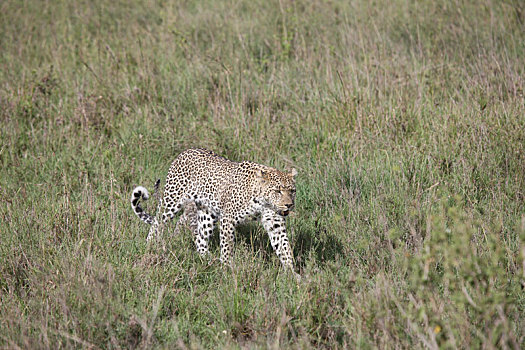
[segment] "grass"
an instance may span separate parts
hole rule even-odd
[[[0,344],[4,348],[461,348],[521,348],[525,337],[524,259],[525,255],[525,49],[524,14],[519,1],[352,1],[309,2],[277,1],[108,1],[7,1],[0,5]],[[146,245],[147,228],[133,215],[128,200],[132,187],[141,184],[151,189],[156,179],[164,177],[174,156],[192,146],[206,147],[233,160],[250,160],[284,169],[291,165],[298,169],[296,213],[287,222],[301,283],[282,270],[260,226],[251,225],[238,231],[233,271],[218,263],[217,237],[208,260],[197,257],[189,232],[175,236],[167,233],[159,245]]]

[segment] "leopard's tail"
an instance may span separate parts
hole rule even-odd
[[[154,223],[155,217],[150,214],[145,212],[142,207],[141,208],[139,204],[141,197],[144,201],[149,199],[149,193],[146,188],[142,186],[137,186],[133,191],[131,197],[131,206],[134,212],[139,218],[142,221],[150,225]],[[157,180],[155,187],[155,192],[157,191],[159,186],[160,180]]]

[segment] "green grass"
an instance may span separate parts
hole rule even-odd
[[[97,1],[7,1],[0,3],[0,346],[4,348],[427,348],[520,348],[525,340],[525,96],[525,14],[519,1],[328,1]],[[173,158],[184,149],[195,146],[208,148],[233,160],[249,160],[283,169],[292,165],[298,169],[296,211],[287,223],[301,282],[282,270],[260,225],[251,225],[238,231],[233,271],[220,265],[216,236],[208,260],[199,259],[189,233],[172,236],[173,222],[159,244],[146,245],[147,227],[133,215],[128,200],[132,187],[141,184],[151,189],[156,179],[164,177]]]

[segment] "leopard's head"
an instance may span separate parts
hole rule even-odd
[[[295,176],[297,175],[297,171],[293,169],[289,172],[282,172],[276,169],[259,169],[256,171],[257,185],[260,191],[260,196],[263,200],[265,205],[273,210],[280,215],[287,216],[294,207],[296,189],[295,188]]]

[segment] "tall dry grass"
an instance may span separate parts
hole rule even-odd
[[[524,208],[525,146],[523,12],[520,1],[364,1],[298,2],[284,1],[207,1],[203,2],[125,1],[76,2],[4,1],[0,6],[0,115],[0,346],[7,348],[187,348],[521,348],[524,335],[524,298],[525,212]],[[146,245],[147,228],[134,217],[127,202],[131,189],[139,183],[151,188],[179,151],[192,146],[207,147],[233,160],[251,160],[281,168],[292,165],[299,169],[296,215],[287,222],[298,270],[304,278],[298,284],[280,269],[261,227],[254,225],[238,230],[234,271],[223,268],[218,261],[217,236],[209,259],[201,260],[194,251],[190,234],[166,235],[160,245]]]

